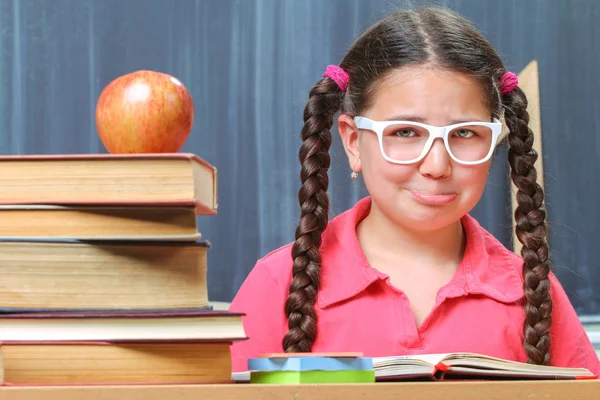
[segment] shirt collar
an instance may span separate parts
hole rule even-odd
[[[466,237],[466,247],[463,259],[452,281],[440,289],[440,295],[445,298],[465,296],[469,294],[484,295],[495,300],[506,303],[516,302],[523,297],[523,280],[521,275],[522,259],[507,249],[478,223],[474,218],[467,214],[461,220]],[[319,294],[317,303],[320,308],[325,308],[342,301],[352,298],[363,291],[374,282],[381,279],[387,279],[386,275],[371,267],[360,247],[356,233],[356,225],[369,214],[372,198],[367,197],[358,201],[354,207],[331,220],[323,235],[321,248],[322,266]]]

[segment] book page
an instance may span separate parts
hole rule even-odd
[[[380,368],[385,366],[396,365],[424,365],[435,366],[451,354],[445,353],[441,353],[439,354],[433,354],[411,355],[399,356],[377,357],[373,358],[373,364],[374,368]]]

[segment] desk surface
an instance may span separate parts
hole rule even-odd
[[[600,400],[600,380],[593,381],[518,381],[488,382],[480,381],[458,382],[421,382],[399,383],[349,384],[293,385],[257,385],[243,384],[221,385],[134,386],[56,387],[0,387],[0,400],[44,400],[48,399],[73,400],[106,400],[111,399],[134,400],[166,400],[170,399],[185,400],[255,400],[300,400],[304,399],[319,400],[339,398],[346,400],[360,399],[395,400],[401,399],[422,400],[504,400],[535,399],[553,400],[557,399],[580,400]]]

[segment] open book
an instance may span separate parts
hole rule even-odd
[[[598,379],[590,371],[584,368],[565,368],[553,366],[542,366],[512,361],[474,353],[450,353],[446,354],[432,354],[403,356],[375,357],[371,359],[376,381],[468,379],[531,379],[535,380],[574,379]],[[249,382],[253,371],[245,371],[232,373],[232,379],[237,382]],[[324,361],[321,366],[313,364],[310,369],[324,371],[330,369]],[[282,365],[280,370],[292,370],[292,367],[286,367]],[[319,353],[308,353],[306,357],[315,356]]]
[[[584,368],[566,368],[551,366],[535,365],[497,358],[480,354],[470,353],[450,353],[448,354],[439,354],[399,356],[373,358],[373,366],[377,380],[404,380],[418,378],[429,378],[434,380],[470,378],[493,379],[598,379],[590,371]]]

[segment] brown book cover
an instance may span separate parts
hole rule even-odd
[[[198,214],[216,214],[218,206],[217,183],[217,171],[215,167],[196,155],[188,153],[161,153],[159,154],[63,154],[41,155],[14,155],[0,156],[0,204],[87,205],[148,205],[193,206]]]
[[[203,307],[198,309],[177,309],[155,310],[137,310],[117,311],[95,310],[72,312],[41,312],[19,313],[13,313],[0,316],[0,320],[9,319],[105,319],[109,318],[124,319],[159,318],[181,318],[185,317],[202,318],[239,317],[246,315],[243,313],[226,311],[224,310],[210,310]]]

